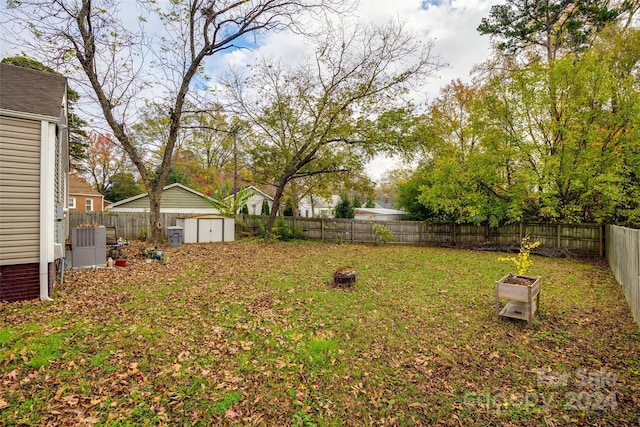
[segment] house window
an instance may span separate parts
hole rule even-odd
[[[93,200],[91,199],[86,199],[85,206],[87,212],[89,212],[93,211]]]
[[[76,201],[75,197],[69,197],[68,202],[68,208],[73,209],[77,208],[76,207]]]

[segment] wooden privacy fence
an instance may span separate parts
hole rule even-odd
[[[625,295],[635,321],[640,327],[640,230],[627,228],[618,226],[608,225],[606,228],[606,255],[610,266],[618,283],[623,287]]]
[[[376,241],[375,224],[386,226],[394,236],[390,243],[416,245],[430,245],[466,243],[482,243],[489,242],[507,245],[517,245],[525,235],[539,241],[542,247],[564,249],[576,252],[604,255],[604,234],[602,226],[598,224],[565,224],[529,223],[509,224],[494,228],[483,225],[421,222],[417,221],[378,221],[342,219],[283,217],[288,225],[298,231],[303,238],[337,242],[372,243]],[[69,227],[72,228],[80,224],[94,223],[116,227],[117,236],[129,239],[141,239],[149,235],[149,213],[69,212]],[[236,220],[238,230],[258,235],[266,222],[266,217],[259,216],[237,215]],[[176,218],[185,215],[174,213],[161,213],[161,221],[165,228],[176,225]]]
[[[604,256],[604,232],[601,224],[565,224],[531,223],[508,224],[495,228],[483,225],[443,223],[432,223],[413,221],[377,221],[345,219],[307,218],[285,217],[285,221],[305,238],[337,242],[372,243],[376,241],[375,224],[387,226],[394,236],[390,243],[416,245],[434,245],[468,243],[482,243],[489,242],[507,245],[519,245],[523,237],[528,236],[541,242],[541,247],[563,249],[575,252]],[[236,222],[242,231],[256,234],[263,228],[266,221],[266,217],[239,215]]]
[[[121,237],[125,239],[138,239],[143,240],[150,236],[149,225],[149,220],[150,214],[145,212],[127,213],[105,212],[69,212],[69,230],[80,224],[95,223],[111,227],[116,227],[116,231],[117,237]],[[185,215],[176,213],[160,213],[160,221],[164,227],[163,231],[166,239],[166,227],[176,225],[176,218]]]
[[[431,223],[415,221],[377,221],[346,219],[306,218],[283,217],[288,225],[301,233],[303,238],[337,242],[372,243],[376,242],[375,223],[389,228],[394,237],[389,243],[415,245],[435,245],[491,242],[506,245],[518,245],[524,236],[540,241],[541,247],[563,249],[575,252],[594,254],[604,256],[604,231],[600,224],[565,224],[531,223],[508,224],[495,228],[482,225],[442,223]],[[129,239],[141,239],[149,235],[149,213],[69,212],[69,225],[70,229],[80,224],[93,223],[116,227],[117,236]],[[260,216],[238,215],[236,219],[237,231],[259,234],[268,218]],[[161,221],[164,228],[176,225],[176,218],[185,214],[161,213]]]

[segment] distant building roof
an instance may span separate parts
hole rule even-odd
[[[376,208],[355,208],[355,213],[358,214],[384,215],[405,215],[406,212],[394,209]]]
[[[102,194],[95,189],[88,183],[83,179],[75,175],[71,174],[69,176],[69,194],[74,195],[95,196],[102,197]]]
[[[252,185],[244,187],[242,189],[250,190],[254,192],[254,194],[258,194],[263,196],[266,199],[273,201],[273,196],[272,196],[268,194],[264,191]],[[235,193],[233,190],[230,195],[225,198],[227,199],[232,198]],[[237,190],[240,191],[241,189]]]
[[[55,118],[60,118],[66,94],[67,79],[60,75],[7,64],[0,63],[0,109],[30,113]]]
[[[393,202],[388,201],[380,199],[373,201],[377,208],[390,209],[395,209],[395,206]]]

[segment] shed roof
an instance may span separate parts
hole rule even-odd
[[[56,118],[60,117],[66,94],[67,79],[60,75],[7,64],[0,63],[0,109],[29,113]]]
[[[391,209],[395,210],[395,206],[393,202],[387,200],[377,199],[374,202],[378,209]]]

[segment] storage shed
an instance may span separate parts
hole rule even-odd
[[[235,241],[235,222],[234,218],[215,215],[204,215],[200,216],[176,218],[176,226],[184,228],[184,243],[205,243],[212,242]]]

